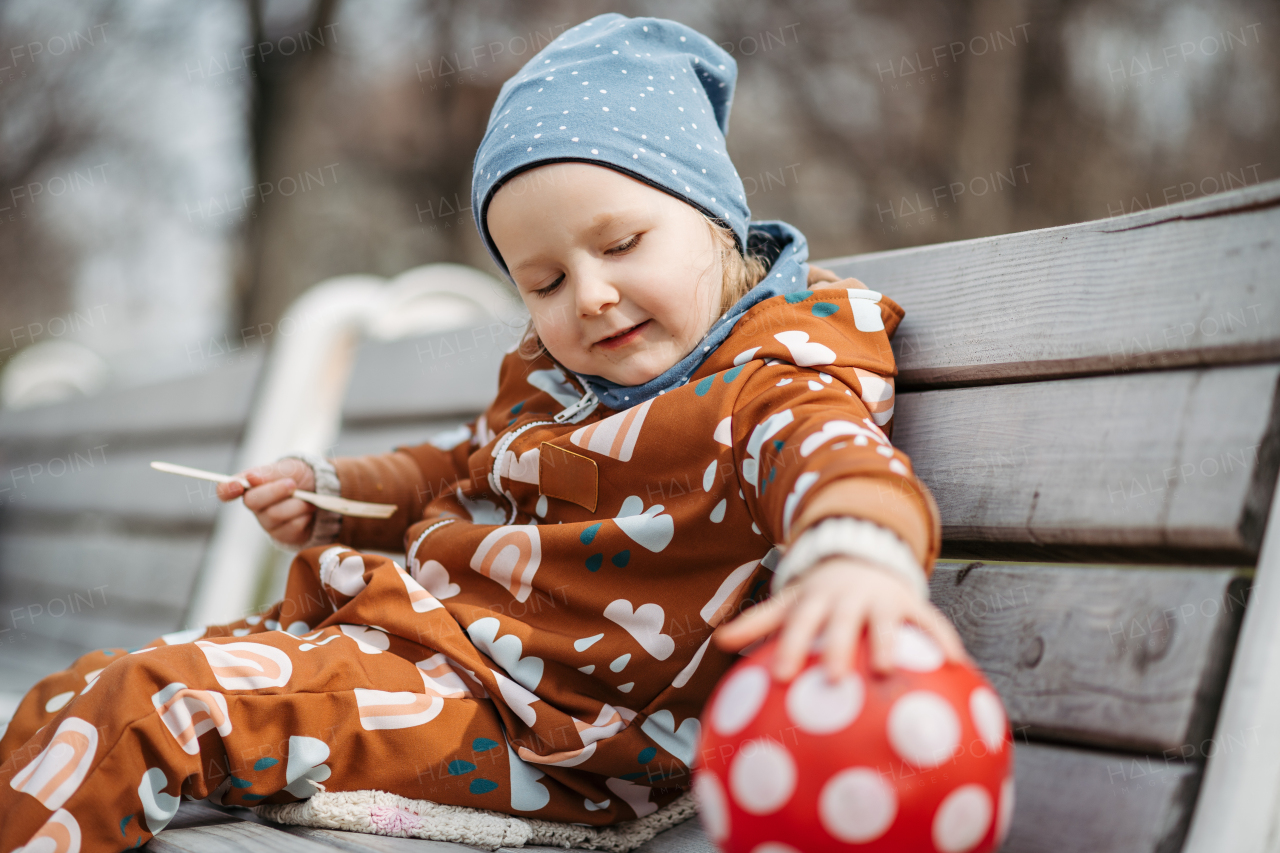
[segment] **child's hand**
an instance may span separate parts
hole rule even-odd
[[[291,496],[295,488],[311,492],[315,486],[314,473],[309,465],[297,458],[286,458],[273,463],[248,469],[237,475],[246,479],[252,487],[247,492],[239,482],[218,483],[216,493],[223,503],[244,495],[244,505],[254,512],[261,526],[277,541],[286,545],[299,546],[310,538],[315,506]]]
[[[728,651],[738,650],[784,625],[775,655],[774,677],[783,681],[793,678],[804,664],[816,636],[826,628],[822,656],[829,678],[835,680],[849,672],[864,625],[870,624],[871,665],[874,672],[887,673],[893,669],[893,649],[900,624],[911,620],[938,641],[947,659],[973,665],[960,638],[947,618],[932,603],[920,600],[906,582],[885,571],[853,558],[833,557],[822,561],[773,597],[751,609],[716,632],[717,646]]]

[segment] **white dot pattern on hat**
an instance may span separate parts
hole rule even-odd
[[[942,853],[966,853],[976,847],[990,828],[993,810],[990,795],[983,786],[975,784],[966,784],[955,789],[946,797],[936,811],[932,826],[932,838],[936,849]]]
[[[925,690],[916,690],[904,694],[895,701],[888,718],[888,733],[891,746],[905,761],[922,768],[934,767],[949,759],[955,752],[960,740],[960,726],[959,719],[949,703],[939,694]]]
[[[483,212],[498,181],[495,165],[509,175],[542,161],[574,156],[573,142],[593,142],[592,156],[605,164],[626,164],[626,169],[724,220],[745,247],[749,213],[741,180],[729,161],[721,155],[736,79],[736,63],[712,40],[679,22],[653,18],[632,18],[606,12],[560,34],[503,85],[490,117],[491,128],[499,117],[506,119],[503,129],[515,135],[499,137],[487,132],[476,155],[473,185],[473,212],[483,240],[501,268],[502,262],[486,231]],[[661,157],[677,161],[660,169],[637,154],[635,142],[656,127],[682,132],[677,151],[667,133],[668,148]],[[712,113],[717,121],[691,127],[684,115]],[[725,207],[710,200],[715,196],[735,198],[736,204]],[[570,117],[547,128],[540,125],[551,115]],[[513,103],[523,108],[518,120],[510,116]],[[606,120],[616,135],[605,139]],[[629,73],[642,72],[642,78],[628,82]],[[684,173],[695,173],[698,180],[682,179]],[[664,93],[665,99],[644,97]]]
[[[744,742],[734,757],[730,769],[730,787],[734,802],[745,811],[757,815],[773,813],[783,807],[795,791],[797,776],[795,761],[783,745],[765,738]]]
[[[824,829],[835,838],[849,843],[864,844],[882,836],[892,825],[898,809],[897,795],[892,785],[875,770],[867,767],[853,767],[835,774],[823,787],[819,797],[818,809],[819,819]]]

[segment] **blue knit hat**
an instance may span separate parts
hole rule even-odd
[[[487,207],[497,189],[513,176],[536,165],[567,160],[593,163],[612,168],[680,198],[732,229],[741,253],[746,246],[749,213],[744,186],[724,147],[737,70],[734,59],[710,39],[686,25],[660,18],[629,18],[614,12],[594,17],[560,34],[501,87],[473,167],[472,208],[481,237],[498,267],[510,274],[487,229]]]
[[[745,187],[727,153],[725,139],[737,72],[736,61],[705,35],[681,23],[661,18],[628,18],[615,12],[596,16],[560,34],[501,87],[473,165],[472,212],[487,251],[509,280],[511,275],[487,229],[487,207],[502,183],[535,166],[571,160],[612,168],[683,200],[733,231],[739,252],[759,254],[771,266],[769,276],[715,323],[704,340],[681,362],[644,386],[622,387],[600,377],[581,377],[611,409],[626,409],[682,383],[726,337],[745,310],[768,297],[805,288],[807,244],[803,235],[791,225],[777,221],[750,223]]]

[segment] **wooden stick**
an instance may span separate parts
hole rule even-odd
[[[307,490],[295,489],[291,495],[324,509],[348,516],[371,518],[388,518],[397,511],[398,505],[356,501],[335,496],[321,495]],[[153,469],[175,474],[218,482],[237,482],[247,490],[252,486],[242,478],[160,461],[152,461],[150,464]]]

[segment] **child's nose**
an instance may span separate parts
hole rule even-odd
[[[619,301],[619,293],[616,287],[602,277],[589,275],[581,278],[576,291],[579,315],[585,317],[599,315]]]

